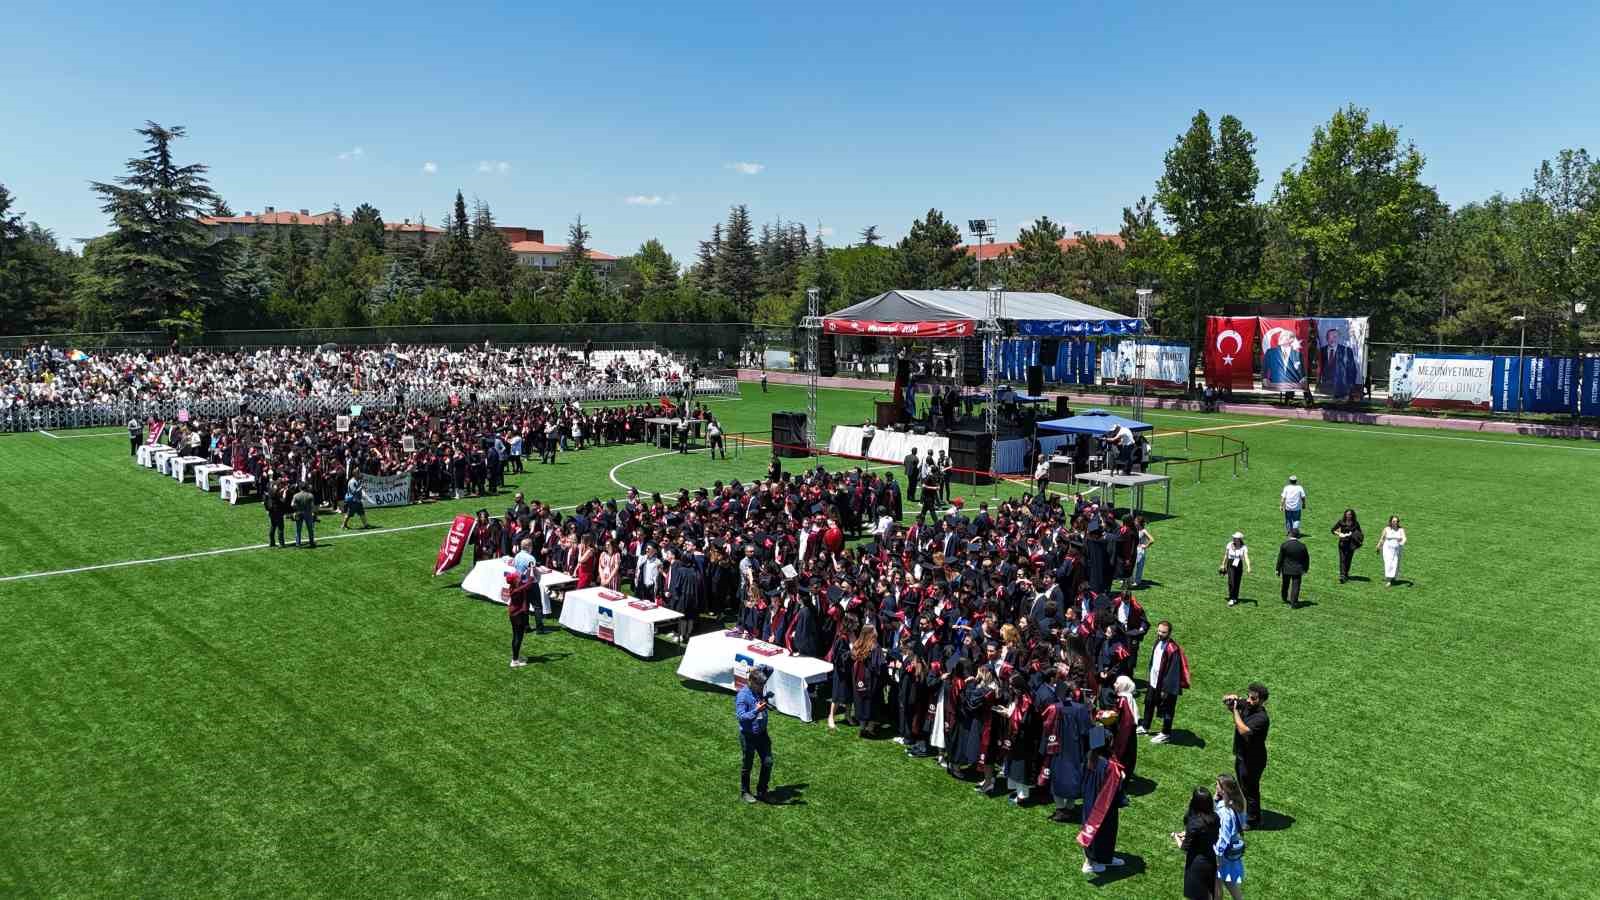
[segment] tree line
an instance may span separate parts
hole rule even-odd
[[[602,273],[587,254],[591,235],[580,218],[571,225],[560,264],[550,271],[518,264],[487,203],[456,196],[440,228],[416,242],[389,239],[380,210],[366,202],[319,228],[267,227],[248,238],[213,241],[198,219],[232,212],[210,186],[205,164],[178,162],[174,147],[185,129],[149,123],[137,130],[145,145],[114,181],[90,183],[112,227],[75,251],[15,210],[15,198],[0,184],[0,315],[9,334],[162,330],[181,336],[222,329],[481,323],[684,322],[798,323],[808,288],[817,287],[828,312],[890,289],[987,288],[1052,292],[1131,314],[1140,288],[1153,290],[1155,329],[1169,338],[1197,339],[1206,315],[1265,307],[1295,315],[1369,315],[1375,340],[1488,344],[1514,341],[1523,315],[1532,338],[1559,347],[1594,341],[1600,287],[1600,165],[1584,150],[1565,150],[1534,168],[1532,183],[1513,198],[1498,194],[1451,209],[1423,179],[1424,157],[1399,131],[1352,104],[1315,129],[1302,160],[1284,170],[1264,201],[1254,136],[1237,118],[1198,111],[1168,151],[1152,192],[1124,209],[1116,238],[1075,234],[1043,215],[1022,230],[1014,248],[982,262],[964,249],[958,227],[932,208],[891,245],[870,225],[850,245],[829,247],[820,230],[784,220],[757,225],[746,205],[735,205],[683,266],[654,238]]]

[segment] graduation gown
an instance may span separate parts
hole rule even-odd
[[[952,755],[953,764],[959,766],[978,765],[984,754],[990,731],[991,717],[990,709],[994,695],[974,678],[962,688],[956,711],[956,733]]]
[[[858,660],[851,657],[854,695],[854,712],[856,720],[864,724],[874,722],[882,703],[882,679],[886,664],[886,657],[882,647],[877,647],[867,658]]]
[[[1057,800],[1076,800],[1083,794],[1082,781],[1090,719],[1088,706],[1068,700],[1055,702],[1046,708],[1042,725],[1039,747],[1043,768],[1039,780],[1040,785],[1049,785],[1052,796]]]
[[[1092,537],[1085,543],[1084,554],[1084,566],[1088,583],[1095,591],[1104,591],[1109,587],[1112,575],[1111,568],[1110,546],[1105,540]]]
[[[833,672],[831,681],[832,701],[841,705],[850,702],[853,692],[852,668],[853,664],[849,636],[841,632],[836,635],[829,654],[829,659],[833,664]]]
[[[1093,837],[1086,848],[1088,858],[1096,862],[1105,862],[1113,859],[1119,825],[1120,807],[1127,804],[1124,788],[1125,780],[1119,785]],[[1111,769],[1112,763],[1104,757],[1097,757],[1085,769],[1082,785],[1083,813],[1082,820],[1085,825],[1089,824],[1096,801],[1108,778],[1113,776]]]
[[[668,586],[668,602],[669,608],[691,619],[697,615],[700,590],[700,576],[694,566],[680,562],[672,568]]]

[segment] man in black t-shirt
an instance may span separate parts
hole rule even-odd
[[[1268,688],[1259,682],[1253,682],[1248,686],[1245,698],[1230,694],[1223,698],[1232,716],[1235,730],[1233,746],[1237,779],[1245,796],[1247,811],[1246,828],[1259,827],[1261,820],[1260,781],[1267,764],[1267,739],[1271,721],[1265,708],[1268,697]]]

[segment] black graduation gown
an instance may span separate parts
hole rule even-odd
[[[879,646],[867,658],[859,660],[852,659],[852,669],[854,693],[854,712],[856,720],[864,724],[874,721],[882,704],[882,679],[886,664],[885,652]]]
[[[1095,862],[1107,862],[1113,858],[1120,818],[1120,807],[1126,804],[1125,792],[1120,787],[1106,814],[1103,822],[1087,850],[1088,857]],[[1085,769],[1082,785],[1083,807],[1081,821],[1086,822],[1108,774],[1108,762],[1104,757],[1097,757]]]
[[[668,603],[669,608],[691,619],[698,614],[698,604],[700,593],[700,576],[694,566],[680,562],[672,568],[668,590],[669,594]]]
[[[809,605],[802,603],[792,611],[792,617],[787,632],[790,638],[790,649],[795,653],[802,656],[816,657],[817,639],[814,613]]]
[[[1104,591],[1109,587],[1111,576],[1109,548],[1104,540],[1091,537],[1085,544],[1084,553],[1084,562],[1087,582],[1097,591]]]
[[[1050,777],[1048,781],[1052,796],[1058,800],[1075,800],[1082,796],[1083,771],[1090,721],[1088,708],[1084,704],[1067,701],[1053,703],[1053,714],[1048,715],[1050,722],[1041,731],[1039,748],[1043,763],[1049,769]]]
[[[963,687],[956,712],[956,732],[953,751],[951,755],[953,765],[970,766],[977,764],[983,752],[983,739],[985,727],[988,722],[993,694],[974,679]]]
[[[927,724],[932,718],[927,718],[928,696],[928,683],[926,678],[913,676],[910,672],[902,671],[900,679],[896,686],[896,696],[898,707],[898,734],[910,744],[922,739],[927,730]]]
[[[834,667],[831,682],[832,691],[831,696],[833,702],[841,705],[849,702],[853,692],[852,657],[849,636],[840,632],[833,641],[830,657]]]

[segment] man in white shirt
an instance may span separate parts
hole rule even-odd
[[[1300,527],[1301,518],[1307,502],[1305,489],[1299,484],[1296,476],[1290,475],[1287,483],[1280,494],[1280,509],[1284,512],[1285,522],[1285,534],[1289,533]]]

